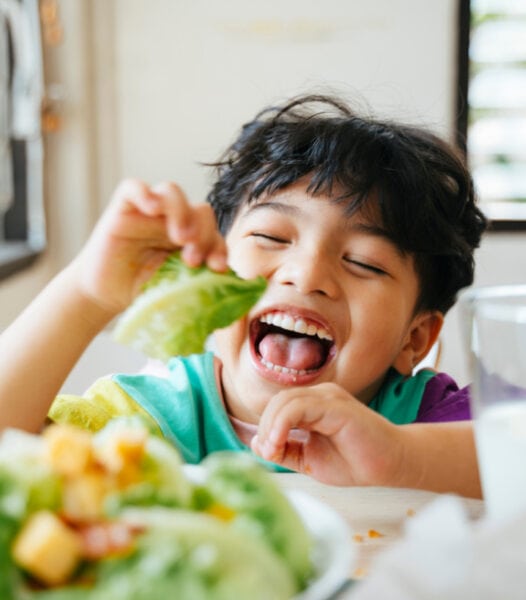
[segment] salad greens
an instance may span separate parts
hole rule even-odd
[[[207,488],[214,497],[218,499],[236,515],[232,523],[234,527],[253,535],[262,535],[265,540],[282,558],[294,574],[300,587],[305,586],[312,573],[311,555],[312,551],[312,541],[302,521],[274,480],[247,454],[226,452],[209,455],[202,463],[208,473]]]
[[[304,524],[270,475],[247,454],[226,452],[208,457],[196,471],[184,470],[178,451],[166,441],[151,434],[140,418],[116,418],[95,434],[71,426],[53,425],[38,436],[8,429],[0,439],[0,599],[9,600],[154,600],[172,597],[175,589],[180,600],[227,600],[238,598],[286,600],[305,588],[312,576],[312,542]],[[65,553],[63,542],[72,543],[75,549],[78,539],[79,557],[65,575],[42,571],[42,556],[55,569]],[[31,526],[42,514],[58,525],[58,529],[39,537]],[[118,530],[118,538],[107,537],[102,547],[85,541]],[[30,536],[31,544],[23,544],[19,541]]]
[[[190,267],[181,258],[179,251],[168,257],[145,285],[142,292],[120,318],[114,330],[114,338],[119,342],[132,347],[151,357],[166,360],[173,356],[204,352],[206,339],[214,330],[225,327],[243,316],[258,300],[266,288],[266,280],[262,277],[249,280],[242,279],[232,270],[222,273],[213,271],[206,266]]]
[[[53,510],[58,508],[60,500],[61,488],[60,480],[56,473],[42,459],[43,446],[40,439],[32,434],[15,430],[8,430],[3,435],[0,447],[0,515],[5,519],[12,518],[15,522],[25,518],[33,511],[44,508]]]
[[[227,523],[211,516],[190,512],[155,509],[151,511],[136,511],[123,516],[135,523],[150,524],[149,531],[140,538],[137,551],[127,558],[114,561],[106,561],[99,574],[105,583],[93,598],[120,600],[145,600],[171,598],[177,590],[177,597],[190,600],[231,600],[235,598],[248,598],[255,600],[290,598],[297,589],[286,565],[261,540],[243,535]],[[144,577],[149,572],[154,571],[155,577]]]

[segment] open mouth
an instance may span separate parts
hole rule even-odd
[[[317,372],[329,361],[334,345],[334,340],[327,330],[314,322],[303,318],[294,317],[284,312],[272,311],[261,316],[251,324],[254,350],[260,361],[267,369],[280,373],[291,374],[295,376],[309,374]]]

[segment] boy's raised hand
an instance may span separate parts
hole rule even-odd
[[[0,337],[0,354],[4,358],[0,375],[0,428],[8,426],[38,431],[44,421],[50,405],[73,367],[93,338],[120,312],[125,309],[139,292],[142,284],[173,250],[182,248],[183,257],[191,266],[205,262],[214,270],[226,269],[226,250],[209,205],[190,205],[181,189],[171,183],[150,187],[141,182],[130,180],[120,185],[89,239],[75,260],[52,280]],[[31,365],[32,377],[27,377],[27,365]]]
[[[282,465],[292,470],[305,473],[324,483],[335,485],[395,485],[402,460],[402,446],[399,428],[357,400],[337,384],[323,383],[309,387],[287,389],[274,396],[265,409],[259,423],[258,434],[252,441],[252,449],[265,459]],[[295,430],[300,430],[302,435],[295,435]]]
[[[126,308],[137,294],[141,286],[170,253],[181,247],[183,259],[192,267],[205,263],[212,269],[221,271],[226,269],[226,246],[217,228],[215,218],[210,206],[206,204],[191,205],[182,190],[175,183],[164,183],[151,187],[137,180],[125,180],[117,188],[108,207],[97,224],[90,238],[72,266],[82,293],[106,311],[116,314]]]

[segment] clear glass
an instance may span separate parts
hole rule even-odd
[[[509,518],[526,509],[526,285],[473,288],[463,293],[459,303],[464,330],[463,335],[468,355],[472,382],[471,392],[478,460],[488,516],[495,519]]]

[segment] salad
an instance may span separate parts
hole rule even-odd
[[[178,251],[169,256],[146,283],[141,293],[119,319],[113,333],[115,340],[138,350],[150,357],[165,360],[177,355],[183,356],[204,351],[207,338],[214,330],[225,327],[241,317],[254,305],[266,289],[267,281],[261,276],[250,280],[242,279],[232,270],[222,273],[213,271],[206,266],[190,267],[182,259]]]
[[[268,473],[249,454],[224,452],[210,455],[198,469],[198,478],[184,468],[177,450],[166,441],[150,434],[139,417],[120,417],[95,434],[69,425],[50,425],[39,436],[15,430],[5,430],[0,441],[0,597],[4,600],[151,600],[175,597],[182,600],[289,599],[307,586],[312,576],[312,539],[299,515]]]

